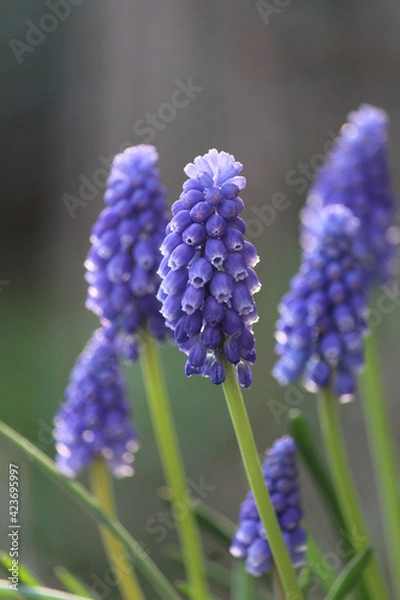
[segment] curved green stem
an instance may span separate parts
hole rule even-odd
[[[90,592],[87,586],[76,576],[71,573],[68,569],[63,566],[56,566],[53,570],[55,575],[59,581],[67,591],[79,596],[80,596],[94,600],[94,596]]]
[[[117,537],[119,541],[129,549],[140,570],[150,583],[154,589],[163,600],[181,600],[179,596],[173,587],[140,545],[118,521],[107,514],[92,495],[79,483],[62,475],[58,470],[54,462],[33,444],[0,420],[0,434],[24,452],[44,473],[82,505],[86,511],[94,520],[103,524]]]
[[[258,454],[251,427],[241,391],[237,379],[234,367],[225,360],[224,365],[227,376],[223,388],[228,407],[235,431],[249,484],[257,506],[261,520],[265,529],[282,586],[287,598],[291,600],[301,600],[302,596],[297,581],[296,575],[288,553],[264,479]]]
[[[114,575],[119,574],[118,585],[121,595],[124,600],[145,600],[144,596],[139,583],[137,579],[132,565],[126,563],[126,552],[119,542],[109,530],[103,526],[100,526],[100,532],[103,542],[104,548],[108,557]],[[97,499],[99,504],[107,514],[116,519],[117,517],[110,474],[106,461],[101,457],[96,459],[90,469],[91,486],[94,495]]]
[[[4,598],[7,600],[24,600],[22,599],[31,600],[87,600],[87,598],[73,594],[43,587],[32,587],[25,585],[19,586],[18,590],[10,589],[10,585],[9,581],[0,580],[0,598]]]
[[[388,556],[395,596],[400,598],[400,570],[399,566],[400,552],[400,510],[398,504],[398,474],[393,443],[393,439],[385,403],[373,336],[371,334],[366,340],[365,346],[366,358],[366,370],[361,376],[362,398],[369,440],[374,467],[376,481],[386,536]]]
[[[142,332],[141,362],[154,429],[167,482],[172,494],[174,508],[179,509],[181,514],[175,516],[178,530],[182,545],[186,569],[194,600],[204,600],[209,597],[205,573],[204,559],[199,535],[195,518],[192,511],[186,485],[184,469],[172,416],[166,392],[161,363],[159,356],[157,342],[146,332]]]
[[[338,402],[329,388],[325,388],[322,392],[319,404],[319,411],[321,427],[328,457],[333,481],[346,524],[353,548],[357,553],[365,550],[371,545],[368,536],[348,462],[347,458],[339,420]],[[373,556],[363,573],[363,580],[373,600],[385,600],[389,598],[385,585],[375,558]]]

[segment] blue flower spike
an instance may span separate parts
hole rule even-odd
[[[160,311],[160,304],[156,297],[160,281],[157,271],[162,257],[159,250],[168,220],[165,189],[162,185],[157,165],[158,155],[153,146],[141,145],[127,149],[114,157],[104,198],[107,207],[101,212],[92,230],[91,241],[92,245],[85,263],[87,280],[89,284],[86,307],[98,316],[102,325],[115,333],[124,333],[126,358],[131,361],[135,360],[139,353],[137,334],[141,327],[148,327],[152,335],[161,342],[167,333]]]
[[[302,512],[296,462],[296,445],[293,439],[287,435],[275,441],[271,449],[267,452],[263,466],[263,474],[293,566],[297,568],[303,566],[306,561],[307,533],[301,526]],[[258,577],[271,570],[273,563],[272,552],[255,504],[253,494],[249,492],[241,506],[239,516],[239,524],[230,548],[231,555],[239,559],[245,559],[246,571],[252,575]]]
[[[337,397],[343,402],[351,400],[355,391],[357,375],[364,365],[364,336],[368,333],[367,317],[368,274],[363,266],[363,257],[359,253],[359,243],[360,222],[348,207],[338,204],[327,206],[321,210],[313,232],[313,243],[303,257],[303,262],[297,275],[291,281],[290,291],[283,297],[279,307],[280,317],[277,323],[276,340],[276,349],[279,359],[273,370],[273,375],[281,385],[293,383],[303,375],[303,383],[308,390],[314,393],[332,383]]]
[[[342,204],[348,207],[360,221],[357,245],[360,258],[369,275],[370,282],[386,283],[394,278],[396,263],[396,249],[399,239],[399,235],[395,220],[396,199],[393,192],[391,182],[387,134],[388,124],[387,114],[381,109],[367,105],[362,105],[359,110],[351,112],[348,117],[348,121],[342,128],[324,165],[317,174],[302,215],[302,245],[307,250],[314,245],[314,231],[318,224],[318,216],[323,205]]]
[[[253,245],[244,239],[246,225],[240,215],[245,205],[239,195],[246,185],[245,178],[241,176],[242,166],[232,155],[212,149],[207,154],[198,157],[183,170],[188,177],[183,186],[183,190],[179,198],[172,206],[173,217],[166,228],[166,236],[161,247],[163,258],[158,271],[162,279],[157,298],[162,302],[161,312],[165,318],[167,326],[173,330],[176,344],[188,356],[185,370],[186,376],[197,375],[209,376],[213,384],[221,384],[226,380],[223,358],[235,365],[238,381],[244,387],[250,387],[252,379],[250,365],[256,361],[255,343],[252,326],[259,319],[253,296],[262,287],[254,270],[259,259]]]
[[[56,460],[59,470],[68,477],[75,478],[97,458],[101,456],[106,459],[113,474],[117,477],[125,477],[133,474],[134,453],[138,450],[139,446],[136,432],[131,422],[131,413],[128,401],[125,380],[119,364],[120,349],[114,340],[107,337],[105,330],[100,329],[95,331],[71,372],[69,383],[65,393],[66,401],[60,408],[55,419],[54,435],[56,442],[57,456]]]

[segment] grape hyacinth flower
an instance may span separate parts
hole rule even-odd
[[[314,392],[329,385],[332,378],[335,392],[342,402],[350,400],[355,390],[357,374],[364,366],[364,348],[363,337],[367,331],[367,276],[359,254],[359,240],[360,220],[347,208],[340,204],[326,206],[320,213],[318,227],[315,231],[314,248],[304,255],[302,265],[298,273],[291,281],[290,291],[283,297],[279,307],[280,317],[277,323],[277,353],[280,357],[273,370],[273,374],[279,383],[286,385],[295,381],[304,373],[303,383],[307,390]]]
[[[271,499],[293,566],[297,568],[305,564],[307,533],[301,526],[302,513],[296,461],[296,445],[293,439],[287,435],[275,441],[271,449],[267,452],[263,467],[263,474]],[[271,549],[254,500],[253,494],[249,492],[240,509],[239,518],[239,525],[232,542],[229,552],[236,558],[245,559],[246,571],[252,575],[258,577],[271,570],[273,562]]]
[[[102,456],[106,459],[114,475],[118,477],[125,477],[133,474],[134,454],[139,447],[136,432],[130,420],[131,413],[127,398],[126,384],[119,362],[120,351],[115,339],[108,339],[105,329],[98,329],[94,333],[76,363],[71,373],[69,383],[65,393],[66,401],[60,408],[55,419],[54,435],[56,442],[57,456],[56,460],[59,470],[69,477],[75,477],[98,457]]]
[[[253,296],[261,287],[254,268],[259,259],[253,245],[244,239],[246,224],[240,216],[245,204],[238,194],[246,185],[245,178],[239,175],[243,166],[230,154],[213,149],[186,166],[184,170],[188,178],[183,185],[183,191],[172,207],[173,217],[166,230],[167,234],[161,246],[163,257],[159,270],[162,280],[158,295],[167,326],[174,331],[175,340],[181,351],[188,355],[185,371],[187,376],[198,374],[209,377],[214,385],[225,382],[226,375],[222,360],[225,359],[235,366],[239,384],[249,388],[252,379],[250,366],[256,359],[252,326],[259,318]]]
[[[348,121],[342,128],[324,165],[317,174],[302,215],[302,243],[306,251],[313,246],[314,231],[318,226],[319,213],[322,207],[333,204],[342,204],[348,207],[360,221],[357,243],[357,250],[364,266],[369,273],[370,281],[386,283],[392,279],[394,274],[396,245],[398,241],[398,231],[395,225],[395,199],[390,180],[387,137],[388,117],[383,110],[367,105],[362,105],[359,110],[349,114]]]
[[[86,306],[99,317],[102,325],[117,333],[124,332],[126,343],[125,351],[127,360],[134,361],[138,354],[138,343],[136,337],[140,327],[148,326],[151,334],[161,341],[165,338],[166,331],[156,295],[160,281],[157,271],[161,258],[159,250],[168,220],[165,190],[160,181],[160,174],[157,168],[158,154],[153,146],[139,145],[125,150],[114,158],[104,198],[107,207],[101,212],[92,230],[91,241],[92,245],[85,263],[87,280],[89,284]]]

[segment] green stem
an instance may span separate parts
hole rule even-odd
[[[337,576],[337,572],[332,567],[327,564],[326,557],[326,552],[320,548],[310,529],[306,525],[307,535],[307,562],[311,570],[318,579],[321,588],[326,594],[334,583]]]
[[[103,526],[99,526],[104,548],[108,557],[111,568],[115,575],[118,574],[118,585],[121,595],[124,600],[145,600],[143,593],[132,566],[130,565],[126,569],[126,555],[127,553],[111,532]],[[116,519],[117,515],[113,494],[112,483],[108,467],[106,461],[100,457],[95,460],[90,469],[91,486],[94,495],[97,499],[99,504],[107,514]]]
[[[76,576],[71,573],[68,569],[63,566],[56,566],[54,569],[54,573],[59,581],[64,587],[67,591],[79,596],[94,600],[94,596],[90,592],[86,585]]]
[[[331,479],[325,464],[320,455],[317,443],[313,436],[313,432],[303,413],[297,409],[292,409],[289,414],[289,432],[295,440],[298,450],[299,455],[304,461],[320,491],[323,498],[331,514],[335,518],[337,528],[345,529],[345,524]]]
[[[398,471],[395,456],[392,433],[386,408],[373,334],[366,339],[365,347],[366,357],[366,369],[361,377],[362,397],[371,452],[373,460],[375,476],[386,536],[388,556],[395,596],[400,598],[400,570],[399,566],[400,550],[400,512],[398,504]]]
[[[224,360],[224,366],[227,376],[223,388],[228,407],[235,431],[248,481],[252,492],[263,524],[266,532],[273,556],[286,597],[291,600],[301,600],[302,596],[297,582],[296,575],[289,556],[264,479],[261,468],[260,461],[242,394],[237,379],[235,369],[228,361]]]
[[[32,600],[87,600],[87,598],[57,590],[41,587],[30,587],[25,585],[19,586],[18,590],[14,590],[10,589],[10,582],[8,581],[0,580],[0,598],[4,598],[7,600],[24,600],[22,599]]]
[[[19,561],[18,568],[18,573],[19,583],[25,585],[34,587],[35,586],[40,586],[41,582],[36,576],[23,565]],[[13,561],[11,557],[4,552],[0,552],[0,564],[7,576],[9,575],[9,569],[11,570],[13,565]]]
[[[29,441],[0,420],[0,434],[20,449],[49,477],[61,488],[68,492],[86,511],[94,520],[103,524],[118,538],[120,542],[128,548],[142,573],[148,580],[154,589],[163,600],[179,600],[180,597],[170,583],[139,544],[117,520],[109,516],[100,506],[94,497],[79,483],[62,475],[58,470],[54,462],[48,458],[45,454]]]
[[[207,586],[202,548],[196,522],[190,504],[183,464],[177,440],[176,433],[167,395],[157,343],[151,335],[143,331],[142,338],[141,363],[154,429],[167,482],[173,497],[173,507],[180,510],[180,514],[175,515],[176,520],[185,560],[185,564],[194,600],[205,600],[209,596]]]
[[[319,403],[320,422],[328,456],[333,481],[351,541],[353,547],[356,552],[361,552],[368,548],[370,544],[349,465],[346,453],[339,420],[338,402],[330,389],[326,388],[322,391]],[[389,597],[376,560],[373,556],[363,575],[363,579],[371,595],[374,600],[384,600]]]

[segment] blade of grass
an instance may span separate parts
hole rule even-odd
[[[400,571],[399,567],[400,547],[400,514],[397,504],[397,497],[399,478],[398,462],[395,443],[394,445],[392,426],[382,379],[382,372],[374,332],[365,339],[365,356],[366,368],[360,376],[361,390],[361,396],[375,476],[375,482],[380,505],[380,516],[383,524],[387,555],[391,576],[394,597],[400,597]]]
[[[224,544],[230,544],[236,530],[236,525],[227,517],[215,509],[203,502],[193,503],[193,510],[203,530],[208,532]],[[327,570],[325,566],[325,555],[310,531],[309,527],[306,526],[308,534],[308,538],[307,559],[311,566],[312,571],[318,578],[325,593],[328,591],[335,581],[335,573],[331,570]],[[159,496],[165,503],[170,504],[171,498],[168,488],[163,487],[158,491]],[[208,560],[207,565],[208,576],[212,582],[219,583],[213,576],[217,565]],[[177,552],[168,549],[165,552],[168,557],[175,562],[178,562]],[[267,584],[270,579],[269,574],[262,578]],[[226,578],[221,585],[226,588]],[[222,577],[226,577],[228,572],[227,569]],[[262,597],[267,598],[267,596],[259,596]]]
[[[8,581],[0,580],[0,598],[4,598],[8,600],[19,600],[24,599],[29,600],[33,599],[42,600],[87,600],[86,598],[57,590],[43,587],[32,587],[24,585],[19,586],[19,590],[10,589],[10,584]]]
[[[326,567],[326,558],[322,550],[307,527],[308,536],[307,547],[307,562],[311,570],[318,578],[325,593],[329,590],[334,583],[336,578],[336,573],[331,569]]]
[[[231,585],[231,572],[225,567],[211,560],[206,560],[206,573],[209,581],[221,587],[222,589],[229,590]],[[170,545],[172,546],[167,546],[162,549],[162,553],[175,564],[183,566],[183,557],[178,546]],[[272,600],[270,595],[263,591],[254,590],[252,597],[251,595],[252,600]]]
[[[318,410],[323,438],[333,482],[342,511],[353,548],[358,552],[362,552],[371,546],[363,510],[350,466],[339,414],[338,402],[331,388],[326,387],[321,389],[318,401]],[[373,555],[359,579],[360,590],[364,598],[380,599],[384,600],[390,598],[386,582],[378,562]]]
[[[355,556],[343,570],[331,588],[325,599],[326,600],[342,600],[358,583],[361,575],[373,554],[372,549],[368,548]]]
[[[177,581],[176,580],[175,585],[180,592],[187,598],[191,600],[194,597],[193,586],[190,586],[187,582],[183,581]],[[203,600],[220,600],[220,598],[214,595],[210,595],[205,599]]]
[[[198,501],[194,502],[192,500],[191,505],[197,520],[204,530],[210,533],[224,544],[231,544],[231,542],[236,530],[236,524],[227,517],[205,503]],[[165,487],[159,489],[158,494],[163,501],[169,505],[171,504],[171,495],[169,489]]]
[[[253,600],[254,598],[255,578],[245,571],[245,565],[243,560],[234,560],[232,564],[231,579],[231,600]]]
[[[18,566],[18,570],[19,582],[26,585],[31,586],[40,586],[41,582],[26,566],[19,563]],[[3,552],[0,552],[0,564],[3,568],[7,575],[9,575],[8,570],[13,566],[12,560],[8,555]]]
[[[66,568],[63,566],[57,566],[54,568],[54,572],[57,578],[67,591],[72,593],[86,598],[93,599],[93,595],[91,595],[87,587],[74,575]]]
[[[298,448],[299,453],[318,487],[325,502],[340,528],[346,529],[345,523],[335,491],[327,469],[320,457],[320,452],[315,441],[312,431],[303,413],[297,409],[292,409],[289,414],[289,432],[295,440]]]
[[[170,583],[138,543],[121,524],[102,510],[94,498],[81,484],[62,475],[57,469],[56,465],[40,450],[30,442],[3,422],[0,422],[0,434],[17,446],[26,454],[52,479],[62,488],[67,491],[83,506],[86,511],[94,520],[103,524],[128,548],[136,561],[138,567],[149,582],[164,600],[180,600],[180,597]]]
[[[105,553],[114,576],[118,573],[117,584],[122,600],[146,600],[136,573],[136,569],[132,567],[128,569],[121,569],[120,567],[124,560],[126,552],[125,547],[112,535],[108,529],[100,525],[99,530]],[[114,488],[111,473],[107,462],[104,457],[97,457],[92,463],[89,468],[89,478],[92,492],[100,506],[109,516],[118,520],[118,516],[114,496]]]
[[[225,546],[230,546],[237,527],[234,522],[214,508],[203,502],[198,501],[192,502],[192,509],[195,516],[202,531],[210,534]],[[164,487],[159,489],[158,493],[160,498],[169,505],[171,504],[171,495],[169,489]],[[260,580],[267,584],[270,582],[270,573],[265,573]]]
[[[206,572],[208,580],[224,589],[229,590],[230,586],[230,572],[228,569],[213,561],[209,560],[206,563]],[[178,546],[171,546],[173,545],[164,547],[161,551],[164,556],[173,563],[183,567],[184,563],[182,553]]]

